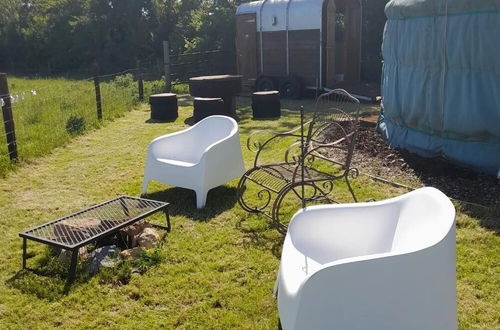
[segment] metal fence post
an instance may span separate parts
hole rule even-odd
[[[0,73],[0,94],[2,101],[2,112],[3,118],[6,137],[7,146],[9,155],[11,161],[16,161],[18,158],[17,145],[15,133],[14,117],[13,119],[11,100],[8,87],[7,74],[5,73]]]
[[[94,79],[94,83],[96,100],[97,116],[98,120],[102,120],[102,109],[101,94],[100,90],[99,73],[99,67],[96,61],[93,66]]]
[[[171,92],[171,88],[172,84],[171,81],[171,77],[170,58],[169,45],[168,41],[163,41],[164,61],[165,81],[166,92]]]
[[[142,66],[140,60],[137,60],[137,74],[138,88],[139,100],[142,101],[144,100],[143,78],[142,70]]]

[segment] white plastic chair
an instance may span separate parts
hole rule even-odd
[[[352,204],[315,206],[300,210],[291,220],[283,247],[281,263],[277,281],[279,316],[283,329],[339,329],[430,330],[457,329],[456,281],[455,264],[455,210],[449,199],[439,190],[432,188],[423,188],[399,197],[379,202]]]
[[[146,194],[149,181],[154,180],[167,184],[193,190],[196,192],[196,202],[197,208],[203,208],[206,202],[207,194],[209,190],[241,176],[245,172],[237,124],[234,119],[224,116],[209,116],[188,129],[156,138],[150,143],[147,154],[142,193]]]

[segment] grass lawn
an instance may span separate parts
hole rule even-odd
[[[0,249],[0,328],[15,329],[38,328],[151,328],[218,328],[277,329],[277,311],[272,291],[277,270],[282,239],[263,216],[249,215],[240,208],[236,200],[236,180],[209,193],[206,209],[200,211],[195,208],[194,192],[154,183],[149,186],[150,197],[171,202],[172,230],[163,245],[165,259],[141,275],[134,275],[128,284],[107,283],[103,274],[90,277],[80,274],[70,292],[63,295],[64,269],[54,271],[56,276],[41,276],[21,270],[21,240],[17,235],[19,231],[51,220],[121,194],[139,195],[147,145],[153,137],[186,128],[185,120],[193,113],[188,101],[181,100],[180,118],[172,123],[153,124],[148,122],[149,114],[144,106],[75,139],[48,155],[21,166],[0,180],[0,230],[5,237]],[[482,221],[497,215],[464,208],[458,215],[457,258],[459,317],[460,329],[494,329],[500,327],[499,292],[500,239],[496,230],[483,228]],[[285,110],[280,121],[252,121],[247,99],[239,99],[240,133],[243,147],[250,131],[267,128],[283,130],[298,124],[298,112]],[[404,189],[375,182],[362,175],[352,183],[360,200],[385,198],[405,193]],[[46,246],[28,242],[29,251],[37,256],[28,260],[28,266],[41,267],[47,264]],[[245,164],[250,167],[254,154],[244,149]],[[284,103],[284,108],[296,110],[298,103]],[[339,197],[347,194],[344,186],[338,186]],[[281,154],[283,145],[278,145],[274,151]],[[158,215],[151,220],[162,221],[162,216]]]

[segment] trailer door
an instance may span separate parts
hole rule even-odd
[[[238,73],[246,79],[255,79],[257,76],[257,54],[256,21],[256,16],[255,12],[250,14],[242,14],[236,16],[236,40]]]

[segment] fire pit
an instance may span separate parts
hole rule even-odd
[[[27,243],[28,239],[51,246],[60,248],[72,251],[70,267],[68,277],[68,283],[72,282],[75,276],[78,252],[81,247],[91,243],[105,236],[113,234],[117,232],[122,228],[128,226],[157,212],[162,211],[165,213],[167,226],[153,225],[156,227],[170,231],[170,221],[168,211],[168,207],[169,203],[127,196],[121,196],[115,199],[110,200],[81,211],[31,229],[19,233],[19,236],[23,238],[23,269],[26,269]]]

